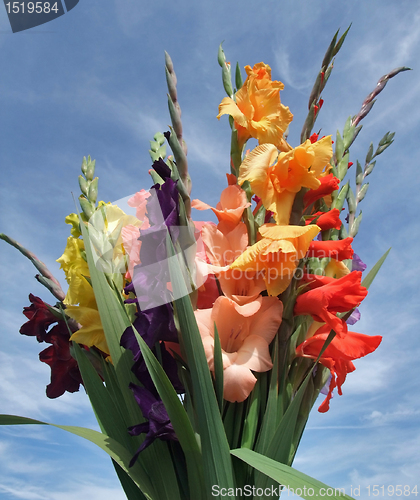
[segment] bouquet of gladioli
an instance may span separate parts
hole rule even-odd
[[[363,215],[357,210],[369,187],[364,179],[371,173],[380,154],[392,143],[394,134],[387,133],[375,149],[372,143],[363,166],[357,161],[355,168],[355,191],[345,179],[350,167],[349,150],[361,129],[361,122],[390,78],[409,68],[399,68],[382,77],[357,114],[347,120],[342,134],[337,132],[334,152],[332,138],[312,131],[323,102],[321,95],[331,73],[334,58],[346,37],[347,31],[339,39],[337,31],[325,55],[309,99],[309,110],[297,148],[287,142],[287,131],[294,115],[279,99],[283,84],[272,79],[270,66],[263,63],[245,67],[245,82],[237,65],[234,88],[231,79],[231,68],[220,45],[218,56],[226,96],[220,103],[218,118],[228,114],[231,131],[230,172],[216,208],[191,198],[191,187],[174,70],[170,57],[165,54],[171,131],[155,134],[150,148],[152,187],[116,204],[97,202],[98,178],[94,176],[95,162],[89,157],[82,162],[80,211],[65,218],[71,229],[64,252],[58,260],[66,276],[68,289],[66,294],[44,264],[21,245],[4,234],[0,236],[27,256],[39,270],[38,280],[48,288],[57,301],[53,306],[32,295],[24,313],[28,320],[19,331],[49,345],[39,357],[51,367],[51,381],[46,390],[50,399],[85,388],[102,431],[60,425],[56,426],[92,441],[109,454],[128,499],[146,499],[274,498],[286,487],[306,498],[314,498],[325,485],[291,468],[310,412],[320,392],[326,395],[318,410],[328,412],[334,391],[341,395],[346,376],[355,369],[353,361],[377,350],[382,338],[348,330],[360,318],[358,308],[386,255],[361,279],[366,266],[351,248]],[[193,222],[191,209],[213,210],[218,223]],[[0,425],[45,423],[22,417],[0,415]],[[346,201],[348,209],[345,222],[339,218]],[[246,147],[252,138],[258,142],[253,149]],[[173,152],[166,157],[165,139]]]

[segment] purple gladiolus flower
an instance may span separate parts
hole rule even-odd
[[[132,467],[136,461],[140,453],[158,438],[165,441],[171,440],[178,441],[174,430],[166,410],[162,401],[156,397],[145,388],[130,384],[131,389],[143,415],[148,421],[128,428],[130,435],[135,436],[145,433],[146,438],[136,452],[130,462],[129,466]]]
[[[158,357],[161,361],[162,366],[176,391],[180,393],[184,392],[184,388],[178,377],[178,367],[175,360],[165,347],[164,341],[166,341],[178,343],[178,337],[173,318],[173,313],[171,304],[164,304],[147,311],[139,311],[133,325],[136,330],[141,336],[152,351],[156,354],[156,348],[160,351]],[[153,393],[157,393],[148,371],[132,327],[128,327],[122,335],[120,343],[125,349],[129,349],[133,353],[134,363],[132,370],[140,382]]]
[[[323,395],[328,395],[329,393],[329,388],[332,376],[331,374],[330,374],[324,386],[321,390],[320,393],[325,394]],[[332,393],[331,397],[335,396]]]
[[[361,271],[363,272],[366,268],[367,266],[356,253],[354,253],[352,261],[352,271]]]
[[[358,321],[360,320],[361,316],[361,314],[358,308],[356,308],[345,322],[349,325],[353,325]]]

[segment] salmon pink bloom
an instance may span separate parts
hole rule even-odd
[[[317,225],[301,226],[291,226],[271,224],[264,224],[259,229],[262,238],[255,244],[247,248],[240,257],[233,262],[230,267],[233,270],[237,269],[247,273],[253,272],[262,273],[269,296],[276,296],[283,292],[288,287],[299,260],[305,256],[309,247],[310,242],[318,233],[320,229]]]
[[[353,239],[354,238],[348,237],[342,240],[314,241],[313,240],[309,246],[308,253],[308,257],[327,258],[333,258],[340,261],[348,259],[352,259],[354,251],[351,246]]]
[[[275,297],[259,297],[256,301],[240,306],[235,302],[226,297],[222,296],[216,300],[212,309],[196,310],[195,315],[203,343],[209,368],[214,373],[214,322],[216,325],[221,344],[224,375],[224,399],[231,402],[242,402],[248,397],[255,385],[256,379],[252,372],[266,372],[272,368],[272,363],[269,351],[269,345],[275,336],[282,320],[283,304]]]
[[[126,203],[131,207],[136,208],[136,216],[142,223],[142,229],[146,229],[150,226],[149,221],[146,215],[146,210],[147,200],[152,194],[148,191],[143,189],[138,192],[129,199]]]
[[[333,192],[339,188],[339,179],[335,177],[332,173],[319,178],[320,184],[317,188],[311,189],[305,194],[304,199],[304,206],[307,207],[319,199],[329,195]]]
[[[140,235],[140,229],[137,227],[132,225],[128,225],[122,228],[121,233],[124,251],[128,256],[128,269],[125,277],[131,280],[133,276],[134,267],[140,263],[140,250],[141,246]]]
[[[329,408],[329,403],[333,393],[334,388],[337,387],[338,394],[342,396],[342,384],[345,382],[347,374],[355,370],[352,360],[363,357],[376,350],[382,340],[382,336],[370,336],[348,331],[343,338],[335,336],[320,358],[320,363],[329,369],[331,373],[331,379],[327,396],[319,408],[319,412],[326,412]],[[330,325],[323,325],[314,336],[304,341],[296,350],[297,355],[314,359],[316,360],[329,334],[330,329]]]
[[[302,187],[317,189],[321,183],[318,178],[324,171],[325,167],[329,168],[329,162],[332,156],[331,136],[325,137],[313,144],[309,139],[295,149],[278,154],[276,147],[270,144],[263,144],[257,147],[245,158],[240,167],[238,182],[241,186],[246,180],[250,183],[253,191],[262,201],[265,208],[273,212],[277,224],[288,225],[295,195]]]
[[[337,313],[347,312],[360,304],[367,294],[367,289],[361,285],[361,272],[354,271],[346,275],[339,279],[330,278],[325,276],[309,275],[305,278],[309,281],[310,290],[304,293],[297,298],[294,310],[295,315],[302,315],[309,314],[316,321],[325,323],[336,332],[337,336],[342,337],[347,333],[347,324],[341,318],[337,317]]]
[[[246,66],[245,70],[248,76],[243,85],[235,95],[235,101],[228,97],[224,98],[219,106],[219,120],[222,115],[228,114],[234,119],[235,127],[238,131],[238,140],[240,149],[250,137],[256,138],[260,144],[267,143],[273,144],[280,149],[286,150],[290,149],[283,138],[283,134],[292,120],[293,116],[288,107],[281,104],[279,91],[284,89],[284,85],[278,81],[271,81],[271,67],[261,62],[253,67]]]
[[[233,230],[227,233],[221,232],[216,226],[208,224],[203,226],[201,235],[206,248],[207,257],[211,265],[210,272],[216,273],[218,279],[223,293],[228,297],[234,300],[241,305],[256,299],[265,288],[263,277],[254,271],[244,272],[228,268],[245,250],[248,244],[248,236],[246,227],[244,223],[240,222]]]
[[[192,201],[192,207],[199,210],[205,210],[210,209],[214,212],[218,219],[220,228],[223,232],[231,231],[240,222],[244,210],[251,205],[247,200],[245,191],[236,184],[234,185],[230,185],[222,191],[220,201],[215,208],[197,199]]]

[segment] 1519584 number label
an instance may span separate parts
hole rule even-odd
[[[26,13],[33,14],[31,13],[40,14],[42,13],[47,14],[51,12],[58,13],[59,9],[58,2],[53,3],[47,2],[9,2],[5,4],[8,14],[24,14]]]

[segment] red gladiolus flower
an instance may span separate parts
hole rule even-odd
[[[318,240],[313,241],[310,243],[307,256],[309,257],[326,258],[333,258],[340,261],[347,259],[352,259],[354,252],[351,246],[353,239],[354,238],[348,237],[342,240],[316,241]]]
[[[318,179],[322,184],[316,189],[311,189],[305,194],[304,199],[304,203],[305,207],[309,206],[317,200],[332,193],[334,191],[338,189],[340,180],[332,175],[332,173]]]
[[[343,337],[347,332],[347,324],[342,319],[337,317],[337,313],[346,312],[358,306],[367,294],[367,289],[361,285],[362,272],[354,271],[339,279],[330,278],[308,274],[307,278],[310,282],[311,289],[301,295],[297,298],[294,310],[294,315],[311,315],[314,320],[329,325],[330,329],[333,329],[339,337]]]
[[[342,223],[339,217],[341,212],[335,208],[327,212],[317,212],[310,217],[306,221],[306,225],[310,224],[314,219],[316,219],[315,223],[320,227],[322,231],[333,229],[340,229]]]
[[[318,412],[326,412],[329,408],[329,404],[334,388],[337,387],[338,394],[342,396],[342,384],[345,382],[347,374],[355,370],[352,360],[363,357],[376,350],[382,340],[382,336],[370,336],[348,331],[343,338],[335,337],[320,358],[320,363],[331,370],[331,377],[328,394],[326,398],[320,406]],[[319,329],[314,336],[306,340],[296,348],[297,356],[308,357],[313,359],[317,358],[329,334],[330,327],[326,325]]]

